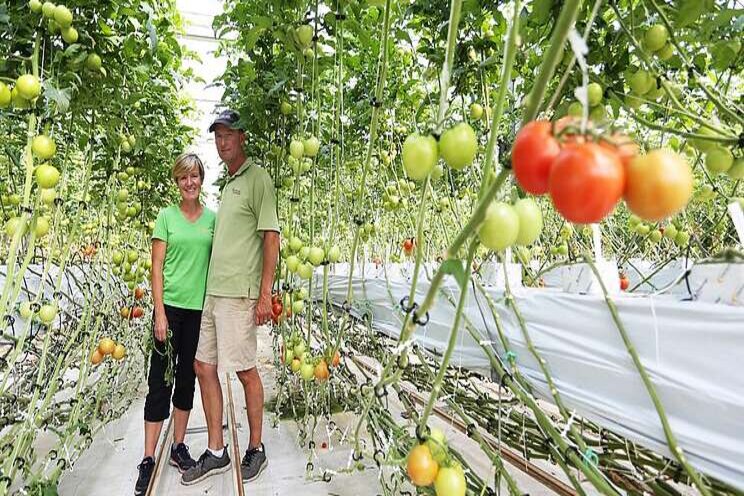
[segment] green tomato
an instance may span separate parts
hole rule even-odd
[[[120,250],[119,252],[118,250],[113,252],[112,257],[112,262],[116,265],[117,265],[121,264],[124,259],[124,255]]]
[[[589,105],[592,107],[599,105],[602,101],[603,95],[603,89],[601,85],[595,82],[591,82],[587,87],[587,96]]]
[[[290,142],[289,149],[290,155],[297,160],[299,160],[303,157],[304,153],[304,146],[302,141],[297,140],[293,140]]]
[[[469,108],[469,112],[471,120],[479,120],[482,118],[484,111],[483,106],[478,103],[472,103]]]
[[[20,95],[22,97],[27,100],[32,100],[38,97],[41,92],[41,82],[37,76],[30,74],[25,74],[18,77],[15,87]]]
[[[309,24],[305,24],[300,26],[296,29],[296,35],[300,45],[302,48],[306,48],[311,44],[313,36],[313,29]]]
[[[536,202],[531,198],[524,198],[517,201],[513,207],[517,214],[519,221],[519,229],[516,241],[517,245],[528,245],[533,243],[540,236],[543,226],[543,217],[540,209]]]
[[[30,0],[29,3],[29,7],[31,11],[38,14],[38,13],[42,12],[42,10],[43,6],[41,1],[39,0]]]
[[[90,53],[87,57],[85,61],[85,66],[88,70],[96,72],[101,70],[102,64],[102,59],[98,54],[94,53]]]
[[[38,135],[32,139],[32,152],[39,158],[43,160],[47,160],[53,157],[56,152],[56,144],[52,139],[45,135]]]
[[[137,251],[132,249],[127,252],[127,261],[131,264],[132,264],[138,260],[139,256],[138,252]]]
[[[39,188],[46,189],[54,188],[57,184],[60,177],[60,173],[55,167],[50,165],[47,163],[43,163],[36,168],[35,173],[35,178]]]
[[[445,131],[440,137],[439,148],[442,157],[447,164],[454,169],[461,170],[468,165],[472,163],[478,151],[478,142],[476,134],[469,124],[462,122]]]
[[[577,101],[574,101],[568,106],[567,113],[570,116],[577,117],[581,117],[583,113],[583,107],[581,103]]]
[[[41,201],[46,205],[52,205],[57,197],[55,189],[41,189],[40,192]]]
[[[649,235],[649,240],[654,243],[655,243],[659,242],[662,238],[662,233],[660,230],[656,229],[652,231],[651,231]]]
[[[288,348],[285,351],[285,356],[284,356],[286,365],[287,364],[291,364],[294,359],[294,353],[292,349]]]
[[[73,26],[69,26],[61,29],[61,35],[64,41],[69,44],[73,44],[76,43],[79,37],[77,30]]]
[[[7,108],[11,104],[12,100],[12,90],[8,86],[8,85],[0,81],[0,108]]]
[[[305,362],[301,366],[300,371],[300,375],[304,381],[311,381],[314,377],[314,366],[310,363]]]
[[[669,39],[669,33],[666,27],[660,24],[656,24],[647,30],[644,36],[645,45],[650,51],[655,52],[663,48]]]
[[[674,242],[677,246],[682,247],[686,247],[689,242],[690,236],[688,232],[684,231],[679,231],[675,237]]]
[[[292,236],[290,239],[289,246],[290,250],[294,252],[298,252],[303,246],[303,243],[298,236]]]
[[[312,265],[318,267],[322,262],[325,257],[325,253],[322,247],[313,246],[310,250],[308,256],[308,260]]]
[[[651,89],[654,83],[654,78],[646,71],[641,69],[634,73],[629,79],[628,84],[632,92],[636,95],[644,95]]]
[[[5,232],[8,237],[13,237],[20,226],[21,221],[21,217],[12,217],[6,222],[5,227]]]
[[[338,262],[340,260],[341,256],[341,251],[339,247],[335,245],[329,248],[328,255],[329,262],[334,263]]]
[[[49,1],[47,1],[43,3],[42,8],[42,12],[44,16],[50,19],[53,19],[56,8],[55,4]]]
[[[486,210],[485,217],[478,231],[479,238],[482,244],[491,250],[500,251],[512,245],[517,241],[519,233],[519,216],[512,206],[502,202],[493,202]]]
[[[407,174],[411,179],[419,181],[425,179],[432,171],[438,160],[439,154],[437,141],[431,136],[424,136],[417,134],[411,134],[406,139],[402,148],[402,158],[403,166]]]
[[[62,5],[55,6],[54,15],[54,19],[61,28],[66,28],[71,26],[73,18],[73,14],[66,6]]]
[[[293,302],[292,303],[291,307],[293,314],[300,314],[304,310],[305,304],[303,300],[297,300]]]
[[[36,219],[34,227],[34,233],[37,238],[41,238],[47,234],[50,230],[50,226],[49,219],[45,217],[41,216]]]
[[[308,280],[312,277],[313,273],[313,266],[310,262],[305,262],[299,266],[297,273],[303,279]]]
[[[33,316],[34,312],[30,301],[22,301],[19,307],[19,312],[22,318],[27,320]]]
[[[706,155],[705,162],[706,168],[713,173],[719,173],[726,172],[733,166],[733,156],[730,150],[719,145],[717,145],[708,151]]]
[[[126,201],[129,197],[129,193],[127,189],[125,188],[121,188],[117,193],[117,198],[116,196],[117,201],[121,203]]]
[[[597,123],[605,121],[607,116],[606,108],[602,104],[591,109],[589,115],[589,119],[594,122]]]
[[[283,101],[280,106],[280,111],[283,115],[287,115],[291,113],[292,111],[292,106],[289,102]]]
[[[733,165],[728,169],[727,174],[732,178],[737,180],[744,179],[744,157],[740,157],[734,161]]]
[[[315,157],[318,153],[320,144],[319,140],[315,136],[311,136],[303,141],[303,152],[305,156],[311,157]]]
[[[678,232],[677,228],[672,224],[671,223],[665,227],[663,234],[664,237],[673,241],[675,239]]]
[[[434,482],[434,488],[437,496],[465,496],[466,492],[466,482],[462,468],[458,465],[454,465],[450,467],[440,467],[439,471]]]
[[[674,49],[671,43],[667,42],[662,48],[655,52],[655,54],[659,59],[663,61],[667,61],[673,57],[674,53]]]
[[[306,346],[304,342],[300,340],[293,348],[294,356],[299,358],[306,350]]]
[[[47,325],[51,324],[54,320],[57,314],[58,310],[56,305],[50,304],[43,304],[38,313],[39,320],[44,324]]]
[[[295,255],[290,255],[286,260],[287,269],[288,269],[290,273],[296,273],[300,265],[300,261],[298,257]]]

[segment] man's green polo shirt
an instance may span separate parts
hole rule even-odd
[[[263,231],[280,231],[276,208],[276,200],[273,182],[268,172],[249,159],[233,175],[228,177],[221,193],[221,201],[217,215],[207,283],[207,294],[217,296],[258,298],[263,265]]]

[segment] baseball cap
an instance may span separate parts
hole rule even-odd
[[[223,124],[227,126],[232,129],[238,129],[243,130],[242,126],[237,123],[240,121],[240,115],[235,111],[230,109],[226,109],[219,113],[219,114],[212,123],[209,127],[208,132],[213,132],[216,125],[219,124]]]

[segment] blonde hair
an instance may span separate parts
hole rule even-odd
[[[172,178],[178,182],[178,178],[190,173],[195,169],[198,169],[199,175],[203,183],[205,173],[203,163],[197,155],[193,153],[184,153],[179,155],[176,160],[172,170]]]

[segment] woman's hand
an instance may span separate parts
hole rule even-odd
[[[168,321],[164,311],[154,313],[155,317],[154,336],[157,341],[162,342],[166,341],[168,326]]]

